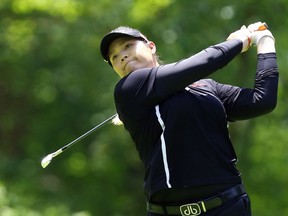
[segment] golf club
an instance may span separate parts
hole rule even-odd
[[[115,118],[116,116],[117,118],[117,114],[114,114],[114,115],[110,117],[98,125],[93,128],[76,139],[64,146],[58,150],[54,152],[49,154],[45,157],[43,158],[41,162],[41,166],[44,168],[48,166],[52,159],[60,154],[68,148],[93,132],[98,129],[106,123]]]

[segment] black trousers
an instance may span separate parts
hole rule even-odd
[[[238,197],[232,199],[224,203],[220,206],[205,213],[200,214],[199,216],[250,216],[252,215],[251,210],[251,206],[249,198],[247,194],[246,193]],[[148,212],[147,215],[148,216],[166,216],[164,215],[156,214]]]

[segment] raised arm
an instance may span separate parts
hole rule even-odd
[[[231,60],[241,52],[242,48],[242,44],[241,40],[231,40],[210,47],[188,58],[175,63],[161,66],[156,69],[156,81],[154,87],[156,94],[160,96],[169,95],[177,91],[181,90],[190,84],[200,79],[204,78],[227,65]]]
[[[276,53],[275,44],[275,40],[273,36],[270,31],[266,30],[253,33],[252,38],[252,43],[257,46],[258,61],[255,81],[253,89],[242,88],[234,91],[234,95],[228,100],[227,106],[229,111],[228,116],[230,120],[238,120],[251,118],[259,116],[270,112],[276,107],[277,101],[278,79],[278,71]],[[225,91],[227,92],[228,87]]]

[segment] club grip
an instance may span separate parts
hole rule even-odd
[[[268,29],[268,26],[265,22],[260,26],[259,27],[256,31],[260,31]]]

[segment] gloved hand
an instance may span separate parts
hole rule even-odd
[[[251,33],[252,37],[251,39],[252,45],[258,45],[259,41],[264,37],[268,37],[272,38],[275,42],[275,39],[272,34],[267,28],[267,26],[266,24],[261,22],[256,22],[258,23],[250,24],[248,27],[248,29]]]
[[[242,40],[243,44],[242,51],[240,52],[244,52],[248,50],[251,45],[251,40],[252,36],[251,31],[248,30],[245,25],[243,25],[240,30],[234,31],[236,32],[231,33],[227,39],[228,40],[234,39],[238,39]]]

